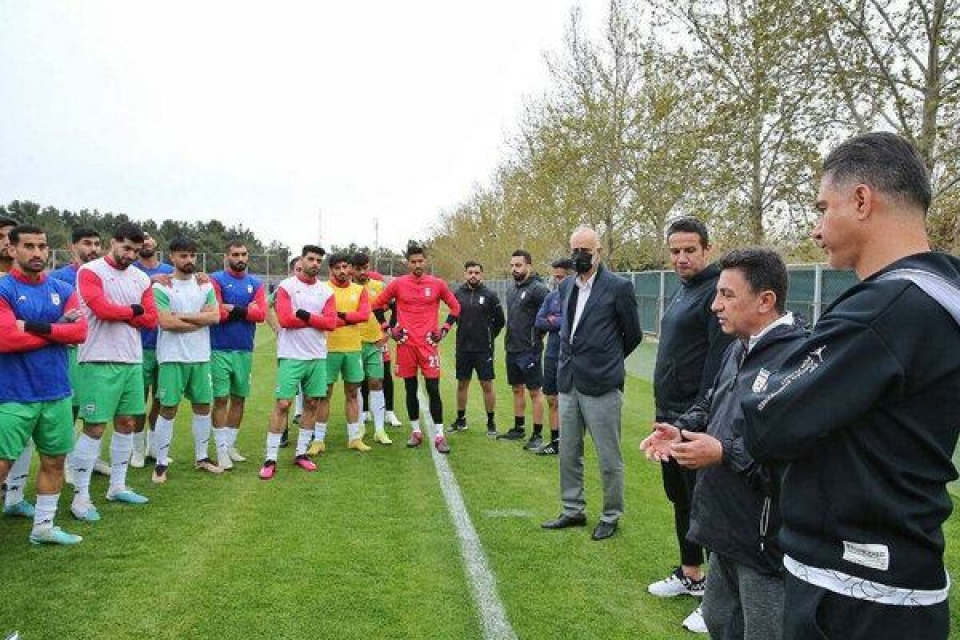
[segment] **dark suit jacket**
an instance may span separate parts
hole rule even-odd
[[[614,389],[622,389],[625,375],[624,359],[643,340],[634,288],[631,282],[608,271],[601,265],[596,275],[589,298],[584,309],[576,332],[571,339],[571,328],[574,318],[575,305],[571,307],[571,296],[575,290],[580,295],[572,276],[561,282],[559,291],[564,307],[564,315],[560,334],[561,342],[558,372],[558,390],[568,394],[573,388],[586,395],[602,395]]]

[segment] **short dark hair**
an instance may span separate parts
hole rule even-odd
[[[511,255],[511,257],[523,257],[526,263],[531,265],[532,259],[531,253],[523,249],[516,249]]]
[[[18,221],[12,218],[3,216],[4,217],[0,217],[0,228],[11,226],[15,226],[20,225]]]
[[[228,254],[232,248],[237,247],[242,247],[246,248],[246,242],[239,238],[235,238],[228,241],[225,245],[225,250]]]
[[[317,254],[322,257],[326,255],[326,251],[321,247],[317,245],[307,244],[302,247],[301,256],[302,257],[306,256],[308,253],[312,253]]]
[[[776,251],[765,248],[745,248],[731,251],[719,260],[718,265],[721,270],[732,269],[740,270],[749,284],[753,293],[757,294],[768,290],[773,292],[776,297],[776,308],[780,313],[784,313],[789,281],[788,271],[784,262],[781,257]]]
[[[86,238],[94,237],[99,239],[99,234],[97,231],[90,228],[76,228],[71,235],[71,242],[74,244]]]
[[[405,252],[405,256],[408,260],[414,255],[421,255],[425,257],[427,255],[425,250],[422,246],[416,245],[409,245]]]
[[[183,236],[177,236],[171,240],[168,248],[169,252],[197,252],[197,245],[195,241],[190,238]]]
[[[21,224],[13,227],[8,234],[8,239],[10,243],[15,245],[19,243],[20,236],[27,234],[45,234],[45,231],[39,226],[27,224]]]
[[[569,258],[564,257],[553,261],[551,264],[551,268],[560,268],[568,270],[572,270],[574,267],[573,261]]]
[[[296,264],[296,263],[300,261],[300,257],[296,257],[291,259],[290,259],[288,263],[288,270],[293,269]]]
[[[928,171],[921,156],[910,142],[897,134],[886,132],[872,132],[853,137],[842,143],[828,155],[823,164],[823,174],[835,183],[860,182],[886,194],[900,197],[918,206],[926,213],[932,201],[932,191]]]
[[[328,267],[331,268],[338,264],[343,263],[351,264],[350,257],[345,253],[338,253],[331,254],[328,258]]]
[[[667,239],[675,233],[696,233],[700,238],[701,247],[706,248],[709,246],[709,234],[706,226],[700,219],[690,216],[675,219],[668,225],[666,233]]]
[[[464,271],[472,267],[479,267],[480,270],[483,271],[483,267],[481,263],[473,260],[469,260],[464,263]]]
[[[144,243],[145,235],[142,229],[133,223],[125,222],[117,226],[114,231],[112,238],[118,241],[128,240],[137,243]]]
[[[370,258],[368,254],[364,252],[357,252],[353,254],[350,260],[351,264],[355,267],[359,267],[370,264]]]

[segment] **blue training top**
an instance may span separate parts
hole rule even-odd
[[[254,300],[258,292],[263,286],[259,279],[245,272],[239,276],[235,273],[221,270],[210,275],[218,291],[222,304],[230,304],[240,307],[248,307]],[[256,323],[245,319],[227,319],[210,327],[211,348],[215,350],[231,350],[252,351],[254,347]]]

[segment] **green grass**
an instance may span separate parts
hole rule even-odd
[[[255,385],[239,444],[251,460],[219,478],[191,470],[192,441],[186,404],[178,420],[168,484],[152,487],[147,470],[131,470],[130,484],[150,496],[151,504],[138,508],[105,503],[106,479],[95,476],[93,491],[104,520],[90,525],[76,523],[67,515],[68,498],[62,497],[59,524],[86,537],[76,548],[37,548],[27,544],[28,521],[0,518],[0,564],[9,583],[0,608],[0,637],[18,628],[24,638],[127,638],[142,634],[152,638],[481,638],[481,628],[459,554],[459,543],[444,503],[429,451],[403,448],[407,428],[391,430],[396,445],[363,455],[347,450],[339,388],[320,472],[308,475],[290,465],[292,449],[282,450],[279,475],[269,484],[257,479],[267,416],[272,404],[274,364],[272,335],[263,330],[255,362]],[[652,418],[650,382],[630,377],[626,389],[624,439],[628,500],[619,535],[600,544],[589,540],[589,528],[555,532],[540,530],[539,523],[560,513],[557,460],[524,453],[519,444],[492,441],[485,437],[478,384],[471,391],[468,431],[451,436],[451,463],[495,577],[510,621],[520,638],[690,638],[678,624],[695,607],[691,598],[660,600],[646,594],[645,584],[662,577],[677,560],[671,513],[661,488],[658,468],[642,459],[636,445]],[[587,445],[588,506],[594,522],[600,508],[599,478],[592,449]],[[501,430],[510,423],[511,398],[499,365],[498,414]],[[960,566],[956,518],[947,524],[949,568]],[[443,383],[447,422],[454,415],[454,383],[450,376]],[[404,417],[402,387],[398,385],[396,412]],[[453,372],[448,343],[445,370]]]

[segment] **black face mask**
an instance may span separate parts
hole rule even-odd
[[[575,271],[579,274],[583,274],[589,272],[593,266],[593,254],[589,251],[581,249],[578,249],[573,252],[571,257],[573,261]]]

